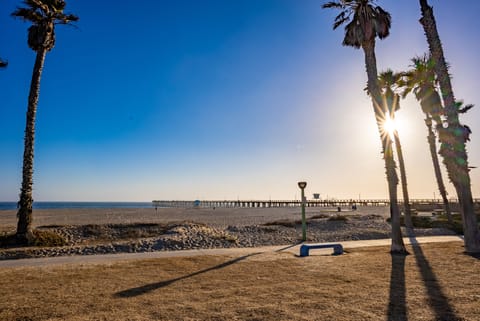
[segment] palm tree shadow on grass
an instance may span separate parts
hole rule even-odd
[[[276,252],[282,252],[289,249],[294,247],[303,243],[304,242],[300,240],[296,242],[295,243],[284,247],[277,250],[274,251]]]
[[[478,260],[480,260],[480,253],[467,253],[468,256],[469,254],[469,256]]]
[[[465,319],[458,316],[451,304],[449,299],[445,294],[437,278],[424,254],[420,245],[412,233],[409,237],[417,264],[428,295],[428,303],[435,314],[435,320],[439,320],[460,321]]]
[[[407,321],[408,319],[406,300],[405,266],[406,255],[398,254],[391,254],[392,263],[391,272],[390,289],[390,293],[387,317],[387,321]]]
[[[212,267],[202,270],[186,275],[172,279],[164,281],[148,284],[142,286],[129,289],[115,293],[113,297],[122,298],[127,298],[134,297],[148,293],[153,291],[170,285],[179,281],[183,280],[202,274],[212,271],[224,268],[231,265],[239,262],[253,256],[260,254],[261,253],[253,253],[233,259]]]

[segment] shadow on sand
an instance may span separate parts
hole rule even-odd
[[[430,264],[425,256],[421,247],[413,233],[409,237],[412,245],[413,253],[428,295],[428,305],[435,314],[435,320],[439,320],[460,321],[465,320],[457,315],[448,298],[445,294]],[[390,294],[387,318],[388,321],[393,321],[408,320],[406,300],[405,265],[406,256],[402,255],[392,255],[392,268],[391,275]]]
[[[139,287],[129,289],[115,293],[114,296],[118,298],[125,298],[134,297],[148,293],[153,291],[170,285],[178,281],[184,280],[201,274],[220,269],[224,268],[228,266],[239,262],[253,256],[260,254],[261,253],[253,253],[233,259],[212,267],[202,270],[186,275],[176,278],[151,284],[147,284]]]

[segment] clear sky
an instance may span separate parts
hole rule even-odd
[[[37,115],[35,151],[34,200],[95,201],[148,201],[155,199],[299,199],[298,180],[308,181],[307,194],[320,193],[322,198],[387,198],[387,190],[379,139],[370,102],[363,90],[366,82],[363,51],[341,46],[344,29],[331,30],[335,10],[322,10],[320,0],[160,0],[117,1],[69,0],[66,11],[80,16],[77,28],[58,26],[56,30],[56,46],[46,57]],[[35,55],[28,47],[26,39],[28,24],[8,16],[21,1],[3,0],[0,4],[0,57],[9,60],[8,68],[0,72],[0,201],[16,201],[19,194],[27,97]],[[451,65],[455,95],[467,103],[480,104],[480,93],[478,81],[480,42],[480,1],[467,0],[449,1],[431,0],[447,59]],[[377,43],[378,70],[389,68],[399,71],[408,67],[413,56],[423,54],[428,48],[419,22],[419,1],[382,0],[377,3],[392,14],[391,37]],[[404,149],[411,198],[432,198],[438,195],[426,139],[426,131],[419,105],[412,97],[404,100],[397,116],[403,125],[399,130]],[[468,147],[470,165],[480,167],[480,105],[461,118],[473,131]],[[473,195],[480,198],[480,168],[471,171]],[[449,196],[456,195],[449,185]]]

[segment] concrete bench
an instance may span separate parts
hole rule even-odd
[[[301,257],[309,256],[309,251],[312,249],[316,249],[333,248],[333,255],[339,255],[343,254],[343,246],[340,244],[303,244],[300,248],[300,257]]]

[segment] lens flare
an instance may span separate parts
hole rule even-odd
[[[394,119],[387,117],[383,125],[383,130],[384,128],[385,133],[388,133],[390,137],[394,137],[395,130],[397,129],[397,125]]]

